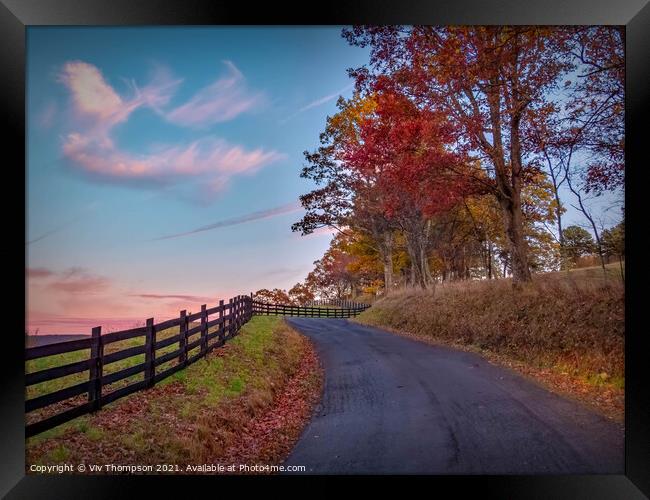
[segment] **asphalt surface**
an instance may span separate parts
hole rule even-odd
[[[290,324],[313,341],[325,370],[324,388],[321,403],[284,465],[304,465],[308,474],[557,474],[624,473],[624,433],[622,425],[609,421],[579,404],[549,392],[509,370],[492,365],[479,355],[426,344],[341,319],[286,318]]]

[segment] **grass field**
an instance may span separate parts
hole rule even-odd
[[[275,400],[305,361],[317,359],[306,355],[312,349],[306,340],[287,326],[279,317],[254,317],[233,340],[148,390],[138,392],[109,405],[97,413],[81,417],[27,440],[27,464],[51,465],[67,461],[75,462],[152,464],[165,463],[207,463],[224,457],[246,433],[242,430],[269,411]],[[277,457],[300,432],[303,421],[297,417],[293,419],[281,419],[274,439],[259,451],[260,456]],[[295,381],[305,394],[317,393],[320,381],[318,369],[310,369]],[[305,402],[299,397],[294,397],[293,405]],[[303,404],[300,411],[305,413],[307,406]]]

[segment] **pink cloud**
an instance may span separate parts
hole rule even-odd
[[[63,152],[82,172],[105,181],[136,185],[144,181],[150,181],[157,185],[182,182],[198,177],[207,181],[210,193],[216,193],[222,190],[233,175],[255,173],[266,165],[286,157],[278,152],[259,149],[248,151],[239,146],[230,144],[223,140],[207,138],[195,141],[185,147],[177,146],[159,147],[157,152],[147,154],[135,155],[117,149],[112,142],[103,137],[86,136],[78,133],[73,133],[68,135],[63,147]]]
[[[202,304],[212,307],[218,305],[220,299],[227,300],[240,292],[224,291],[211,297],[179,294],[159,294],[153,293],[129,294],[119,290],[108,291],[99,295],[73,294],[65,294],[67,298],[59,302],[59,306],[56,311],[47,311],[37,306],[31,307],[27,314],[26,329],[32,334],[38,328],[40,334],[90,333],[91,328],[101,325],[104,333],[144,325],[146,318],[153,317],[158,322],[177,317],[180,310],[197,312]],[[44,292],[50,294],[53,292],[30,290],[30,303],[34,302],[34,295]],[[49,295],[45,300],[48,310],[52,305],[52,299]]]
[[[175,90],[182,80],[172,78],[168,71],[158,67],[154,75],[152,81],[141,89],[132,80],[127,82],[133,88],[134,97],[128,99],[121,97],[106,80],[100,70],[94,65],[81,61],[71,61],[64,64],[58,79],[70,90],[74,111],[79,117],[92,119],[100,132],[106,133],[118,123],[125,122],[133,111],[143,106],[147,106],[157,109],[168,103]]]
[[[75,108],[78,112],[97,116],[102,119],[118,118],[125,119],[124,112],[124,103],[122,99],[106,81],[97,67],[82,61],[70,61],[65,64],[59,78],[70,90]]]
[[[38,268],[26,268],[26,277],[32,279],[48,278],[55,275],[55,273],[47,268],[40,267]]]
[[[70,294],[93,294],[104,291],[109,287],[110,281],[104,277],[90,273],[84,269],[74,267],[58,275],[56,280],[48,284],[48,288]]]
[[[263,95],[259,93],[252,93],[246,88],[244,76],[231,61],[224,61],[228,69],[228,73],[211,84],[197,92],[190,100],[165,114],[168,120],[179,125],[203,127],[209,125],[230,120],[242,113],[252,109],[263,101]]]
[[[230,119],[254,105],[261,96],[248,94],[243,85],[243,76],[232,63],[226,62],[229,69],[228,75],[202,90],[185,104],[167,113],[164,109],[181,80],[173,78],[167,69],[159,67],[148,85],[141,88],[133,81],[127,81],[135,96],[130,99],[123,98],[111,87],[97,67],[81,61],[73,61],[65,64],[59,78],[70,89],[75,114],[90,125],[82,132],[72,131],[63,139],[62,150],[64,155],[77,170],[99,181],[152,188],[196,181],[200,186],[199,201],[210,201],[218,193],[224,190],[233,175],[254,173],[263,167],[286,157],[277,151],[260,148],[248,150],[218,138],[204,137],[184,145],[158,145],[155,150],[139,154],[123,151],[114,142],[111,136],[112,129],[118,124],[127,120],[133,111],[142,106],[149,107],[162,116],[181,124],[201,124]]]

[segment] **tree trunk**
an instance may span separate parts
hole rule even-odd
[[[525,282],[531,280],[531,274],[528,265],[527,258],[526,243],[523,232],[523,218],[520,203],[513,203],[508,200],[502,200],[501,203],[509,249],[509,262],[512,274],[513,282]]]
[[[393,239],[391,231],[387,231],[383,234],[382,243],[380,246],[382,259],[384,270],[384,286],[386,295],[390,294],[393,288],[393,258],[392,251]]]
[[[487,251],[488,257],[487,255],[487,260],[488,268],[487,266],[488,274],[488,279],[492,279],[492,242],[488,240]]]
[[[418,286],[423,289],[427,289],[426,277],[426,273],[423,267],[422,256],[420,245],[417,242],[418,237],[414,235],[407,235],[407,249],[411,262],[411,275],[412,285],[416,287]]]
[[[562,214],[562,208],[559,196],[559,192],[554,179],[553,182],[554,186],[554,190],[556,202],[556,212],[558,232],[558,237],[560,248],[561,269],[564,269],[564,265],[565,266],[563,253],[564,251],[564,240],[562,222],[561,216]]]
[[[513,284],[530,281],[531,277],[527,259],[527,251],[523,229],[523,216],[521,207],[522,167],[520,133],[519,127],[522,114],[526,104],[519,95],[513,95],[513,104],[517,107],[511,112],[510,121],[510,157],[508,166],[504,152],[504,143],[502,139],[501,102],[501,86],[496,76],[490,80],[491,88],[487,93],[493,139],[493,147],[491,153],[495,169],[496,190],[495,195],[501,207],[510,253],[509,259],[512,273]],[[518,57],[518,51],[514,52],[513,71],[510,77],[512,90],[517,89],[519,76],[517,71]]]

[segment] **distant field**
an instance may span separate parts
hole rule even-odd
[[[605,273],[600,265],[571,269],[567,271],[561,271],[550,273],[541,274],[536,276],[543,278],[546,277],[563,277],[584,278],[584,279],[601,281],[607,279],[615,281],[622,281],[621,266],[624,274],[625,270],[625,262],[616,262],[605,265]]]
[[[30,335],[26,337],[26,347],[35,347],[54,343],[63,342],[80,339],[87,338],[89,335],[77,334],[64,334],[62,335],[56,334],[52,335]]]

